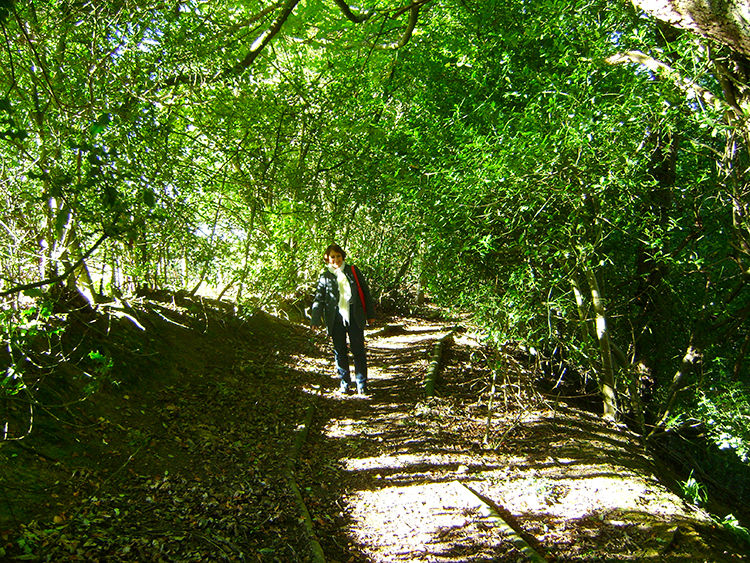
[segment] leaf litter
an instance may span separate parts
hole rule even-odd
[[[94,329],[103,319],[80,324],[80,333],[70,335],[83,347],[107,349],[114,361],[113,382],[74,408],[45,408],[37,423],[37,432],[22,444],[4,443],[0,453],[3,499],[0,511],[0,555],[9,561],[144,561],[164,562],[239,561],[292,563],[314,561],[311,540],[318,539],[328,563],[527,561],[508,535],[509,530],[548,561],[747,561],[746,548],[727,535],[700,509],[688,505],[658,481],[653,463],[626,431],[602,424],[594,414],[549,402],[533,390],[533,376],[517,369],[496,396],[493,412],[488,412],[490,372],[482,347],[469,337],[457,337],[444,356],[437,397],[425,399],[422,384],[433,344],[446,330],[441,323],[401,318],[398,331],[369,331],[372,398],[365,400],[337,394],[328,342],[308,329],[261,313],[244,318],[203,306],[181,307],[173,302],[142,301],[130,307],[145,331],[107,319],[107,339]],[[311,427],[298,460],[290,459],[309,404],[316,405]],[[315,538],[311,538],[288,480],[291,465],[310,517]],[[61,381],[55,393],[65,400],[71,392]],[[503,532],[497,525],[499,518],[510,526]]]

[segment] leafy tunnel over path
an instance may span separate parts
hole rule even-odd
[[[556,561],[740,561],[748,558],[701,510],[684,503],[660,482],[652,460],[626,432],[602,424],[597,417],[568,406],[551,404],[533,390],[533,373],[508,357],[488,434],[486,399],[491,373],[479,341],[466,331],[446,347],[436,397],[425,401],[422,383],[433,345],[449,328],[449,323],[416,319],[397,319],[402,329],[369,337],[372,399],[338,396],[327,342],[304,327],[260,313],[244,317],[200,302],[143,301],[99,315],[70,313],[67,337],[83,350],[99,349],[114,359],[109,381],[86,401],[76,402],[82,383],[70,366],[48,381],[34,432],[28,439],[2,444],[1,551],[6,560],[69,561],[310,561],[309,539],[285,476],[298,429],[313,399],[317,408],[294,473],[327,562],[444,561],[518,561],[523,557],[486,516],[480,504],[465,494],[466,486],[502,515],[537,552]]]

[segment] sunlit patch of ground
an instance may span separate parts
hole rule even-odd
[[[656,479],[649,457],[625,428],[609,426],[593,414],[558,405],[555,409],[543,401],[523,403],[523,374],[515,373],[513,392],[496,397],[496,410],[488,420],[485,402],[467,403],[474,389],[487,391],[489,370],[477,371],[480,354],[477,335],[456,334],[437,399],[425,400],[421,384],[434,343],[447,332],[443,325],[409,327],[369,340],[372,400],[366,403],[347,402],[334,410],[321,429],[320,438],[335,462],[342,493],[336,502],[343,518],[345,555],[331,555],[332,562],[383,563],[418,561],[437,563],[514,562],[528,560],[486,512],[495,509],[533,548],[553,561],[723,562],[747,560],[724,550],[722,541],[708,535],[714,527],[708,514],[685,502]]]
[[[506,550],[503,535],[494,527],[482,522],[481,503],[469,495],[453,482],[416,484],[400,487],[388,487],[371,491],[359,491],[346,498],[356,524],[352,529],[352,534],[374,561],[456,561],[455,556],[460,555],[460,561],[480,561]],[[389,510],[373,510],[374,506],[388,506]],[[471,542],[466,541],[467,537],[473,538]]]
[[[464,483],[510,513],[519,521],[533,522],[536,540],[574,541],[567,523],[592,519],[600,528],[641,526],[643,520],[686,521],[709,524],[708,514],[688,505],[653,479],[645,479],[620,467],[579,464],[570,475],[564,475],[565,459],[549,473],[530,467],[519,457],[484,457],[468,454],[438,454],[425,451],[417,454],[385,454],[375,457],[348,458],[343,460],[344,471],[370,475],[372,482],[370,487],[354,491],[344,499],[352,519],[351,534],[375,562],[406,561],[417,557],[423,561],[474,560],[469,559],[445,559],[452,546],[448,539],[460,535],[472,538],[478,559],[502,546],[503,535],[482,522],[478,501],[462,492],[458,484]],[[356,421],[349,421],[348,427],[355,435]]]

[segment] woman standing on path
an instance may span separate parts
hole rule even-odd
[[[332,244],[326,249],[324,257],[327,266],[320,275],[312,306],[311,326],[318,327],[324,317],[328,335],[332,338],[336,366],[340,379],[340,391],[345,394],[352,386],[347,345],[347,334],[354,361],[356,387],[358,395],[368,395],[367,376],[367,362],[365,349],[364,332],[365,325],[374,322],[374,305],[367,282],[359,269],[345,263],[346,253],[339,245]]]

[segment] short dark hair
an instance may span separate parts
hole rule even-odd
[[[346,252],[338,245],[334,243],[328,246],[325,251],[324,258],[326,262],[331,252],[336,252],[340,254],[344,260],[346,257]]]

